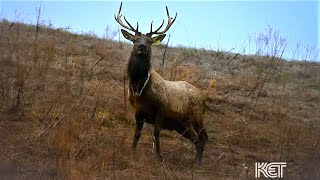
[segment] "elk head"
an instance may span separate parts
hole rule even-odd
[[[133,28],[133,27],[127,20],[124,15],[124,19],[127,24],[126,26],[121,20],[122,14],[120,14],[122,7],[122,1],[117,15],[115,15],[115,20],[124,28],[133,32],[134,32],[134,35],[123,29],[121,29],[121,31],[124,37],[129,40],[133,42],[134,44],[133,52],[137,53],[137,55],[144,56],[142,55],[150,56],[151,50],[151,45],[155,43],[159,43],[165,38],[166,34],[165,34],[169,29],[176,19],[177,15],[177,12],[172,21],[172,19],[169,14],[168,8],[166,7],[167,16],[168,18],[168,22],[166,27],[163,31],[159,31],[162,27],[164,25],[164,21],[163,19],[162,23],[159,28],[157,28],[154,32],[152,29],[152,23],[154,22],[151,22],[151,29],[149,33],[143,34],[142,33],[138,31],[139,26],[138,21],[136,28]],[[158,35],[153,37],[152,38],[153,35]]]

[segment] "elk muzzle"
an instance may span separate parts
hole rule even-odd
[[[146,54],[147,52],[147,46],[144,44],[139,44],[137,50],[139,55],[140,54]]]

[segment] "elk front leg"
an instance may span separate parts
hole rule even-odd
[[[132,145],[132,148],[134,151],[137,145],[137,141],[138,142],[141,136],[141,131],[143,127],[144,122],[144,118],[143,117],[140,113],[136,113],[135,116],[135,118],[136,124],[134,137]]]
[[[158,157],[161,158],[160,145],[160,132],[162,128],[163,120],[163,115],[162,110],[159,110],[156,117],[154,128],[154,136],[155,150]]]

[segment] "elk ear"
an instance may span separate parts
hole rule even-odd
[[[134,40],[134,35],[130,34],[130,33],[123,29],[121,29],[121,31],[124,37],[129,40],[132,41]]]
[[[158,36],[152,38],[152,43],[157,44],[155,45],[159,45],[161,41],[165,38],[166,34],[162,34]]]

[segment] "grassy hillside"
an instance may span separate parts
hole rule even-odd
[[[165,46],[154,46],[152,63],[154,68],[168,80],[186,80],[207,93],[207,104],[210,109],[206,112],[204,121],[209,138],[204,154],[203,166],[193,166],[192,162],[195,150],[191,143],[174,132],[162,131],[161,143],[164,161],[160,162],[155,157],[152,150],[152,125],[145,126],[136,152],[132,152],[130,148],[134,129],[133,110],[127,100],[127,83],[125,75],[126,65],[132,46],[127,44],[88,35],[75,35],[60,29],[51,29],[4,21],[0,23],[0,177],[7,179],[122,179],[126,178],[145,179],[254,179],[254,162],[286,161],[288,165],[284,174],[287,179],[320,179],[320,110],[320,63],[285,61],[275,57],[237,55],[224,52],[184,48],[168,48],[164,57]]]

